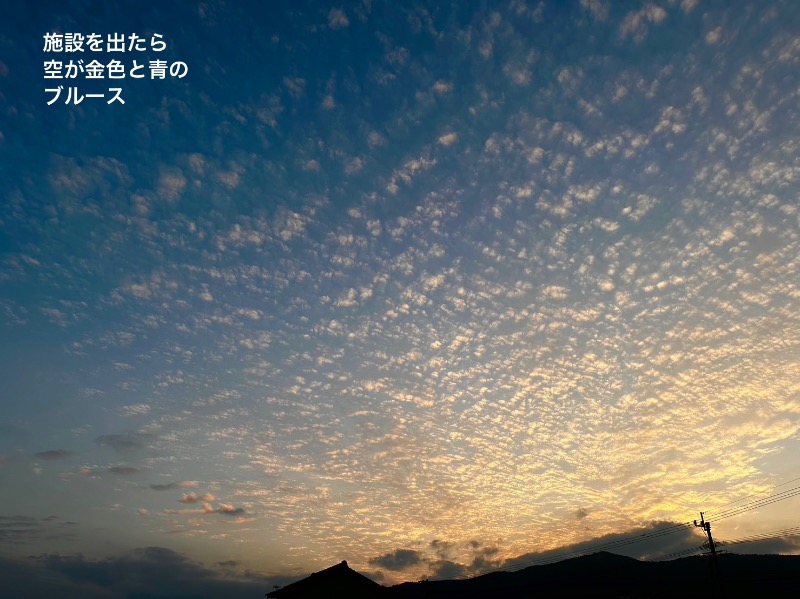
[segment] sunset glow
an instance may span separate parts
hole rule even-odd
[[[0,7],[0,481],[0,573],[24,567],[82,585],[87,597],[111,597],[118,587],[80,572],[166,565],[224,591],[235,583],[264,590],[342,561],[383,584],[423,578],[468,576],[525,563],[597,538],[620,539],[708,515],[720,540],[800,526],[798,497],[788,497],[729,517],[722,511],[796,487],[800,472],[800,10],[796,2],[624,1],[251,3],[210,1],[180,3],[48,2]],[[67,106],[66,88],[87,82],[42,79],[43,61],[96,58],[41,51],[47,32],[162,34],[167,49],[140,57],[186,63],[187,76],[121,80],[123,104],[89,98]],[[618,551],[648,559],[702,544],[702,530],[690,528]],[[762,553],[800,553],[800,537],[779,536],[756,547]],[[66,94],[49,106],[46,89],[60,85]]]

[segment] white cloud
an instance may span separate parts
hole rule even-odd
[[[441,135],[438,139],[437,142],[441,145],[448,147],[452,145],[458,141],[458,133],[453,132]]]
[[[661,7],[653,3],[649,3],[639,10],[629,12],[624,18],[620,26],[619,31],[620,37],[624,39],[630,36],[637,43],[641,43],[646,38],[650,24],[660,25],[666,18],[667,12]]]
[[[658,203],[658,199],[652,196],[645,194],[639,194],[636,198],[635,204],[631,206],[628,206],[621,211],[623,215],[634,221],[639,221],[644,216]]]
[[[708,32],[705,37],[706,44],[716,44],[720,41],[722,34],[722,27],[716,27]]]
[[[436,159],[422,156],[418,158],[409,160],[402,167],[394,172],[387,187],[387,191],[395,195],[399,189],[398,182],[410,183],[419,172],[429,169],[436,164]]]
[[[166,170],[161,174],[158,184],[158,196],[170,202],[175,202],[180,198],[186,186],[187,181],[181,170],[177,168]]]
[[[345,165],[345,170],[346,174],[350,175],[358,172],[362,169],[364,165],[364,161],[359,157],[355,157],[347,161]]]
[[[447,94],[451,92],[453,87],[452,83],[440,80],[436,82],[433,86],[433,91],[438,94],[441,95]]]
[[[151,409],[150,405],[142,403],[134,404],[127,405],[122,407],[122,411],[123,415],[130,416],[135,416],[144,415],[149,413]]]
[[[583,9],[590,13],[593,18],[598,21],[606,21],[609,13],[609,8],[607,3],[602,0],[581,0],[580,4]]]
[[[305,94],[306,84],[306,80],[301,77],[283,77],[283,83],[293,98],[298,99]]]
[[[516,85],[524,87],[530,85],[532,78],[532,72],[527,66],[523,66],[516,64],[506,64],[503,69],[503,73]]]
[[[328,18],[328,24],[332,29],[336,29],[345,28],[349,26],[349,20],[346,14],[343,10],[337,8],[333,8],[329,11]]]
[[[548,297],[555,299],[565,299],[568,294],[567,289],[563,286],[553,285],[549,285],[543,289],[543,294]]]
[[[369,147],[372,149],[383,145],[386,141],[384,137],[377,131],[371,131],[369,134],[367,139]]]

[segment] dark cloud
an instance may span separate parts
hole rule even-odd
[[[109,595],[104,589],[88,588],[84,585],[78,585],[66,580],[63,576],[50,572],[40,564],[29,560],[17,560],[0,557],[0,578],[3,582],[3,596],[18,598],[73,597],[79,597],[83,599],[109,599]]]
[[[575,517],[577,520],[581,520],[587,517],[589,513],[586,509],[582,508],[580,508],[575,511]]]
[[[108,472],[115,474],[125,475],[134,474],[141,472],[141,469],[133,466],[120,465],[118,466],[113,466],[108,468]]]
[[[432,576],[436,578],[447,579],[459,578],[463,577],[468,573],[468,569],[465,565],[448,560],[439,560],[431,563]]]
[[[472,546],[473,550],[473,560],[469,566],[470,574],[475,575],[480,574],[498,568],[501,562],[494,558],[499,552],[499,548],[495,546],[479,546]]]
[[[373,558],[368,561],[370,565],[384,568],[388,570],[399,571],[417,565],[426,561],[423,555],[419,552],[414,550],[399,549],[395,551],[379,557]]]
[[[222,504],[214,511],[227,515],[236,516],[244,514],[245,510],[241,507],[237,508],[227,504]]]
[[[58,460],[66,458],[74,454],[69,451],[61,449],[56,449],[54,450],[49,450],[36,453],[34,457],[44,460]]]
[[[484,547],[476,548],[476,554],[482,556],[486,557],[490,556],[495,555],[499,552],[499,548],[495,546]]]
[[[491,560],[484,556],[475,556],[469,567],[470,572],[474,575],[481,574],[498,568],[501,562],[497,560]]]
[[[714,540],[725,550],[732,553],[747,554],[795,554],[800,553],[800,536],[790,536],[743,543],[719,541]]]
[[[91,560],[79,554],[75,555],[45,554],[26,560],[9,560],[0,558],[0,578],[4,581],[3,596],[18,597],[80,597],[86,599],[107,599],[111,597],[120,597],[148,599],[174,597],[213,597],[217,599],[238,599],[242,597],[261,597],[275,585],[286,585],[298,577],[266,577],[250,571],[240,572],[231,571],[236,562],[227,562],[225,570],[212,569],[190,559],[184,555],[163,547],[148,547],[135,550],[125,555],[98,560]]]
[[[431,541],[430,546],[441,559],[446,559],[448,555],[449,550],[453,547],[453,543],[440,540],[436,539],[436,540]]]
[[[446,557],[447,552],[456,544],[437,540],[431,543],[431,548],[435,550],[439,559],[430,561],[431,577],[439,579],[450,579],[476,576],[497,569],[502,561],[493,558],[499,553],[499,548],[495,546],[485,546],[480,542],[474,539],[466,543],[472,554],[472,561],[468,564],[455,562]]]
[[[457,544],[439,539],[430,542],[429,548],[437,554],[435,558],[428,557],[419,551],[406,549],[400,549],[382,556],[370,559],[368,564],[394,571],[400,571],[418,565],[428,565],[432,578],[445,579],[459,578],[478,575],[491,570],[497,569],[502,561],[493,558],[500,552],[496,546],[485,546],[477,540],[468,541],[466,545],[472,553],[472,560],[468,563],[458,563],[449,558],[449,553]]]
[[[44,531],[44,527],[39,519],[25,516],[0,516],[0,543],[5,544],[22,544],[42,535]]]
[[[151,484],[150,487],[152,489],[161,491],[162,490],[168,490],[172,489],[176,487],[176,483],[169,483],[165,484]]]
[[[380,583],[386,579],[385,574],[381,571],[378,570],[374,571],[361,571],[360,573],[376,582]]]
[[[73,538],[71,532],[64,529],[75,524],[71,522],[64,522],[57,516],[49,516],[41,519],[22,515],[15,516],[0,516],[0,545],[24,545],[39,539],[48,539],[48,540]]]
[[[95,443],[102,445],[108,446],[120,453],[124,453],[144,449],[153,436],[142,433],[123,433],[119,434],[101,435],[95,439]]]
[[[652,522],[649,526],[620,533],[609,534],[598,538],[566,546],[549,551],[528,553],[506,561],[502,564],[504,569],[514,569],[537,563],[559,560],[604,550],[639,559],[656,559],[660,556],[695,547],[702,543],[705,537],[692,527],[678,527],[674,522]],[[635,542],[626,543],[638,537],[642,539]],[[653,534],[671,531],[667,534]]]
[[[193,481],[180,481],[176,482],[162,484],[151,484],[150,488],[158,491],[175,489],[176,488],[187,488],[196,487],[197,483]]]

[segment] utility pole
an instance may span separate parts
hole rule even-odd
[[[703,512],[699,512],[701,517],[700,522],[694,519],[694,525],[703,529],[707,536],[711,553],[711,566],[714,587],[719,590],[720,579],[718,563],[715,543],[712,536],[711,529],[711,524],[709,521],[705,521]]]

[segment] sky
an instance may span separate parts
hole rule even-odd
[[[428,577],[465,576],[697,519],[705,511],[719,541],[800,526],[798,497],[747,507],[752,502],[798,487],[800,452],[800,7],[793,1],[630,0],[467,2],[187,2],[6,2],[0,12],[0,572],[20,595],[68,588],[89,598],[164,597],[178,590],[249,596],[342,561],[385,584]],[[619,551],[651,558],[701,544],[702,531],[692,526]],[[779,536],[758,546],[765,552],[800,553],[800,537]],[[715,522],[731,506],[747,510]],[[103,78],[89,78],[95,59]]]

